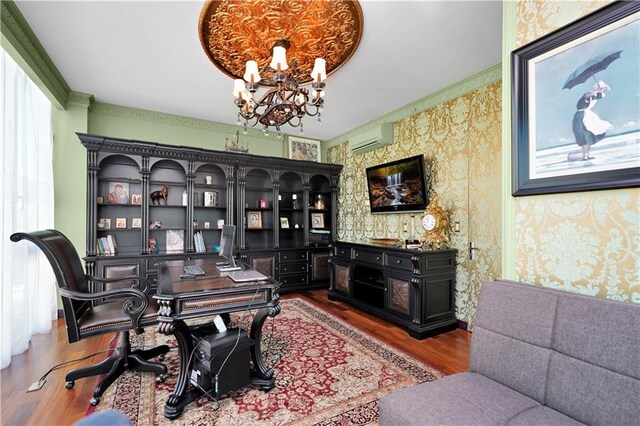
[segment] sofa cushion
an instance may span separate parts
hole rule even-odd
[[[578,426],[585,425],[563,414],[544,406],[538,406],[519,413],[505,424],[509,426],[538,426],[543,425],[566,426]]]
[[[629,376],[640,380],[640,309],[635,305],[575,295],[568,295],[559,297],[552,348],[561,353],[604,368]]]
[[[549,349],[527,343],[477,326],[473,333],[471,349],[472,356],[469,367],[470,371],[479,373],[499,383],[524,394],[542,404],[545,400],[546,383],[549,361],[552,351]]]
[[[481,327],[512,338],[538,346],[550,348],[553,334],[553,327],[558,297],[558,292],[552,292],[526,284],[497,281],[485,283],[482,287],[478,300],[476,317],[474,327]]]
[[[640,381],[632,377],[626,376],[598,366],[555,352],[551,355],[546,400],[546,405],[585,423],[597,425],[640,425]]]
[[[509,388],[476,373],[461,373],[442,378],[438,380],[399,390],[380,398],[380,425],[460,425],[464,424],[485,425],[503,424],[523,411],[540,405],[537,402]]]

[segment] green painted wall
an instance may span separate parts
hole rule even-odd
[[[86,152],[80,144],[75,132],[88,132],[89,116],[88,110],[91,100],[90,95],[76,93],[72,93],[66,110],[52,109],[53,149],[53,157],[55,216],[55,228],[61,231],[71,240],[79,254],[83,256],[86,251],[86,219]]]
[[[265,137],[260,129],[248,129],[247,135],[243,134],[242,127],[145,110],[95,102],[91,109],[89,117],[89,133],[99,135],[164,143],[174,145],[183,145],[218,150],[224,150],[226,137],[231,139],[236,131],[240,130],[239,139],[241,145],[249,144],[249,152],[253,154],[280,157],[283,153],[283,144],[286,139],[286,135],[279,139],[274,132]]]

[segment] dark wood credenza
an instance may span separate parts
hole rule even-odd
[[[365,311],[405,328],[412,337],[421,339],[458,328],[455,313],[456,249],[448,249],[424,251],[368,245],[345,242],[337,242],[333,245],[329,261],[331,273],[329,299],[347,302]]]

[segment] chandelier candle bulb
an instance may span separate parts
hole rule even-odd
[[[319,83],[326,80],[326,63],[325,59],[321,58],[316,58],[314,63],[314,67],[310,75],[313,78],[317,80],[315,81]]]
[[[242,99],[242,95],[246,90],[246,88],[244,80],[240,79],[235,79],[234,82],[233,96],[238,99]]]
[[[282,46],[273,46],[273,55],[272,60],[270,64],[270,67],[278,71],[278,72],[283,71],[288,69],[287,59],[286,58],[286,48]]]
[[[244,76],[244,80],[252,84],[258,83],[261,79],[258,69],[257,61],[252,60],[246,61],[246,70]]]

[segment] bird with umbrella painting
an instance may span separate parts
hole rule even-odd
[[[621,50],[599,55],[591,59],[581,66],[576,69],[568,78],[562,89],[570,89],[589,80],[587,79],[593,78],[595,83],[589,91],[583,94],[578,101],[576,106],[577,110],[573,118],[572,127],[577,143],[582,149],[582,161],[587,161],[595,158],[590,153],[591,146],[604,138],[606,134],[613,126],[610,122],[601,119],[593,110],[598,100],[603,98],[612,90],[604,81],[595,79],[596,73],[604,70],[614,61],[620,58]]]

